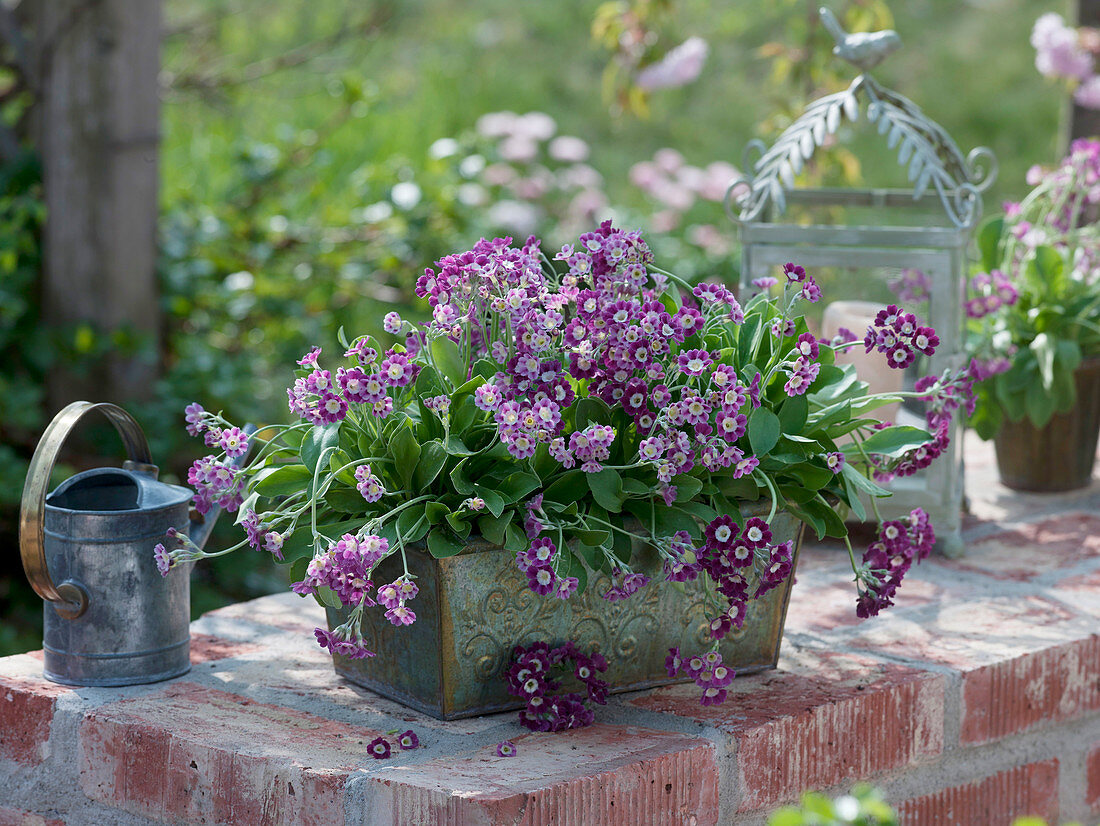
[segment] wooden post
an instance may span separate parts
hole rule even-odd
[[[1100,137],[1100,110],[1087,109],[1078,105],[1074,102],[1071,107],[1070,122],[1068,133],[1069,141],[1084,137]],[[1077,0],[1077,24],[1080,25],[1100,28],[1100,0]]]
[[[118,401],[146,396],[159,370],[160,321],[155,266],[157,216],[159,116],[158,80],[161,30],[161,0],[30,0],[30,19],[37,100],[33,133],[42,158],[47,218],[44,236],[43,306],[46,323],[63,329],[86,323],[101,334],[128,328],[144,337],[137,357],[111,352],[89,376],[75,376],[61,369],[48,386],[50,407],[56,408],[77,397]]]

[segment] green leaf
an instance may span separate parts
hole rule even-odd
[[[480,517],[478,521],[478,528],[480,533],[486,540],[495,545],[503,545],[506,534],[506,530],[511,522],[512,516],[511,512],[497,516],[488,515]]]
[[[317,600],[324,606],[336,609],[344,607],[343,604],[335,592],[326,586],[321,586],[316,589],[315,593]]]
[[[587,397],[579,400],[575,406],[575,425],[577,430],[581,430],[594,423],[605,425],[611,424],[611,410],[603,400],[597,397]]]
[[[416,542],[423,538],[428,532],[430,525],[429,521],[426,517],[426,510],[425,506],[418,504],[407,508],[399,514],[397,521],[397,530],[405,542]]]
[[[428,398],[445,394],[445,389],[437,371],[430,365],[424,365],[418,375],[415,383],[416,395],[421,398]]]
[[[805,395],[789,397],[779,408],[778,416],[781,431],[785,434],[801,434],[805,428],[809,410],[809,402]]]
[[[368,505],[362,495],[357,489],[345,487],[334,487],[327,492],[324,498],[325,503],[340,513],[351,514],[362,514],[367,510]]]
[[[1056,349],[1054,342],[1046,333],[1040,333],[1033,340],[1029,346],[1035,355],[1038,366],[1044,392],[1049,393],[1053,385],[1054,379],[1054,365]]]
[[[458,436],[452,434],[446,439],[445,449],[448,454],[457,457],[463,457],[475,454]]]
[[[597,473],[586,474],[589,487],[596,502],[609,511],[617,513],[621,510],[623,502],[623,490],[622,479],[616,470],[605,468]]]
[[[852,486],[863,492],[875,497],[883,497],[891,495],[891,492],[868,478],[855,467],[845,461],[840,472],[846,480],[850,482]]]
[[[441,528],[433,528],[428,534],[427,540],[428,550],[434,558],[446,558],[459,554],[466,548],[466,544],[448,531]]]
[[[419,460],[421,449],[410,427],[404,423],[400,423],[391,439],[390,452],[395,461],[397,472],[406,489],[410,488],[413,476]]]
[[[693,500],[698,494],[702,488],[702,482],[697,478],[686,474],[673,477],[671,484],[676,487],[676,502],[679,503]]]
[[[489,511],[495,517],[500,516],[507,504],[504,500],[495,490],[476,484],[474,486],[474,495],[479,497],[484,500]]]
[[[538,476],[522,471],[518,471],[508,475],[495,488],[508,503],[515,503],[540,487],[541,481]]]
[[[253,489],[261,495],[269,497],[285,496],[298,493],[307,488],[312,482],[313,473],[303,465],[296,464],[279,467],[266,474],[260,481],[255,484]]]
[[[424,512],[430,524],[435,525],[442,522],[450,511],[446,504],[435,502],[428,502],[425,506]]]
[[[764,406],[755,410],[749,418],[748,423],[748,433],[751,449],[758,457],[762,457],[770,451],[777,443],[781,432],[780,422],[777,416]]]
[[[316,469],[322,455],[337,447],[339,443],[341,422],[322,426],[318,425],[313,427],[308,433],[301,446],[301,456],[304,466],[308,468],[311,476]]]
[[[582,544],[592,547],[598,547],[604,544],[609,538],[609,531],[600,529],[574,529],[573,534]]]
[[[473,484],[466,475],[468,458],[463,458],[450,472],[450,478],[456,492],[463,495],[468,496],[473,493]]]
[[[1036,428],[1042,428],[1049,422],[1055,411],[1055,398],[1051,393],[1037,389],[1027,395],[1025,405],[1028,418]]]
[[[634,496],[640,496],[647,497],[653,495],[653,487],[639,479],[628,476],[622,479],[624,493],[630,494]]]
[[[466,371],[465,366],[461,358],[458,345],[448,338],[442,336],[433,339],[429,346],[433,362],[445,378],[449,380],[452,386],[458,388],[466,382]]]
[[[509,522],[506,529],[504,547],[506,550],[515,551],[525,550],[529,547],[530,543],[525,533],[513,522]]]
[[[926,442],[931,438],[928,432],[920,428],[903,425],[897,425],[873,432],[863,443],[864,452],[884,455],[890,458],[897,458]],[[859,449],[854,445],[849,445],[844,448],[845,453],[851,455],[859,455]]]
[[[819,540],[825,536],[840,538],[847,536],[847,529],[843,521],[833,508],[819,498],[806,503],[803,507],[806,511],[814,516],[820,521],[820,526],[815,520],[815,530],[817,530]]]
[[[453,513],[448,513],[445,519],[448,524],[460,538],[465,539],[469,537],[472,527],[469,522]]]
[[[584,484],[580,478],[583,472],[577,470],[572,470],[565,473],[546,488],[543,493],[544,501],[558,502],[563,504],[577,500],[577,487]]]
[[[411,492],[418,493],[426,493],[429,487],[439,474],[446,462],[449,454],[440,441],[432,441],[423,445],[413,478],[413,488]]]
[[[999,246],[1005,222],[1003,217],[997,217],[988,220],[983,223],[977,234],[977,245],[980,252],[981,267],[987,272],[997,268],[1001,265],[999,251]]]

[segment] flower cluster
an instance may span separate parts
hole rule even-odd
[[[391,348],[384,353],[380,362],[376,364],[377,350],[361,344],[346,352],[358,362],[357,366],[338,369],[335,376],[318,365],[319,348],[315,348],[298,362],[301,369],[292,387],[287,390],[290,412],[315,425],[333,424],[344,420],[353,406],[358,406],[370,411],[376,418],[385,418],[394,412],[391,389],[405,387],[414,381],[421,368],[404,349]]]
[[[918,507],[904,520],[887,521],[881,525],[878,537],[863,554],[862,565],[857,574],[858,591],[857,614],[862,618],[873,616],[893,604],[893,598],[904,577],[914,562],[926,558],[930,553],[936,537],[927,514]]]
[[[896,305],[891,304],[878,313],[873,323],[869,325],[864,340],[865,351],[869,353],[875,350],[886,355],[887,364],[892,368],[904,369],[914,362],[918,354],[932,356],[940,342],[933,328],[921,326],[915,314],[903,311]]]
[[[518,646],[513,650],[513,661],[507,673],[507,684],[510,694],[526,701],[526,707],[519,715],[520,724],[533,731],[558,731],[589,726],[595,718],[587,702],[606,704],[609,686],[596,675],[606,671],[608,666],[606,659],[598,651],[585,656],[571,641],[553,649],[546,642],[536,642],[526,647]],[[552,694],[562,688],[563,679],[572,679],[584,689],[583,693],[573,692]]]
[[[704,545],[694,551],[699,567],[707,573],[723,600],[720,613],[710,620],[709,635],[716,641],[726,636],[732,628],[741,628],[745,620],[749,601],[763,596],[786,581],[792,572],[794,546],[792,540],[772,544],[773,535],[769,524],[761,517],[750,517],[741,528],[729,515],[720,515],[706,526]],[[755,588],[751,586],[754,567],[759,573]]]
[[[995,269],[988,273],[978,273],[971,278],[969,284],[972,297],[965,302],[965,310],[968,317],[974,319],[980,319],[1004,307],[1014,305],[1018,299],[1018,291],[1008,276],[1000,270]]]
[[[366,336],[344,343],[344,366],[322,367],[319,347],[304,355],[287,398],[297,422],[264,428],[257,459],[235,466],[249,439],[225,420],[191,405],[186,425],[225,451],[196,462],[197,503],[239,507],[247,545],[288,559],[310,554],[295,590],[343,612],[340,626],[315,632],[319,644],[341,657],[370,657],[363,619],[383,616],[395,626],[412,625],[418,588],[405,556],[425,552],[441,558],[475,550],[475,536],[508,549],[529,588],[538,595],[566,599],[587,586],[611,602],[632,598],[656,579],[677,583],[699,580],[713,646],[745,622],[750,602],[790,582],[796,548],[773,519],[780,509],[822,531],[823,514],[837,500],[851,505],[853,473],[870,476],[869,459],[836,443],[840,436],[866,442],[876,423],[850,411],[867,407],[866,387],[835,362],[835,353],[860,343],[849,333],[824,341],[811,334],[799,304],[821,300],[821,289],[805,268],[789,262],[778,278],[758,279],[758,294],[737,296],[720,282],[688,285],[657,267],[646,241],[607,222],[547,257],[534,237],[515,247],[509,238],[482,239],[469,251],[443,257],[421,275],[415,289],[430,307],[431,320],[415,325],[390,312],[382,322],[387,333],[405,341],[386,350]],[[606,699],[603,657],[581,654],[571,642],[557,649],[541,644],[519,649],[508,677],[510,690],[525,701],[524,725],[544,731],[590,723],[590,703]],[[928,403],[930,435],[905,427],[875,442],[893,457],[929,438],[915,455],[876,466],[879,472],[907,473],[945,448],[951,415],[969,398],[966,378],[949,375],[919,382],[915,394]],[[898,368],[935,351],[939,339],[913,315],[892,304],[879,314],[863,342]],[[720,702],[732,673],[711,655],[700,666],[689,656],[686,673],[704,689],[704,703]],[[887,595],[884,570],[896,581],[901,551],[887,557],[889,568],[864,566],[863,591]],[[202,551],[161,546],[156,561],[163,570]],[[583,690],[561,694],[563,668],[581,682]],[[765,509],[741,516],[736,499],[760,500]],[[383,577],[379,566],[387,559],[399,568]]]
[[[693,680],[703,691],[699,702],[704,706],[721,704],[727,698],[727,689],[735,675],[735,671],[723,664],[722,654],[714,649],[702,655],[691,656],[685,660],[679,648],[675,647],[670,649],[666,661],[666,671],[671,679],[683,674]]]
[[[385,608],[385,618],[397,627],[414,623],[417,615],[405,604],[416,596],[419,589],[409,576],[405,575],[390,583],[375,587],[372,577],[376,566],[390,554],[389,540],[373,534],[361,538],[351,534],[345,534],[324,552],[316,554],[307,565],[305,579],[291,584],[293,592],[303,595],[314,595],[322,588],[330,589],[342,605],[353,609],[354,620],[330,632],[319,628],[315,632],[320,645],[336,653],[355,658],[374,655],[364,645],[358,630],[358,620],[364,609],[380,605]]]
[[[1100,76],[1096,72],[1096,56],[1100,54],[1100,30],[1084,27],[1077,29],[1067,25],[1063,17],[1056,13],[1047,13],[1036,19],[1031,36],[1031,44],[1036,50],[1035,66],[1042,75],[1049,77],[1066,79],[1075,83],[1074,97],[1077,103],[1086,108],[1100,109]]]

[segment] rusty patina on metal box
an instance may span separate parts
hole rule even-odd
[[[514,551],[482,549],[440,560],[420,552],[408,554],[409,570],[416,575],[420,593],[411,604],[418,617],[412,626],[394,627],[379,610],[367,610],[363,623],[364,638],[377,657],[353,660],[334,655],[335,671],[349,681],[437,718],[453,719],[519,708],[525,704],[508,694],[503,675],[510,663],[513,646],[543,640],[557,645],[571,638],[585,653],[598,649],[609,661],[605,678],[615,693],[686,681],[668,678],[664,663],[670,647],[678,646],[689,655],[709,649],[708,617],[704,615],[702,578],[679,589],[661,578],[655,552],[634,569],[653,575],[653,581],[624,602],[609,602],[600,596],[612,585],[606,574],[592,579],[584,593],[563,601],[529,591],[526,576],[516,568]],[[791,581],[751,604],[742,630],[734,629],[719,646],[724,660],[743,675],[776,666],[791,585]],[[796,540],[796,564],[802,526],[794,517],[780,512],[771,523],[775,541]],[[390,582],[402,573],[399,560],[390,556],[376,571],[376,582]],[[347,610],[327,609],[330,628],[345,622]]]

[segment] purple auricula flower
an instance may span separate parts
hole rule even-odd
[[[514,743],[510,741],[502,741],[496,745],[496,752],[499,757],[514,757],[517,753],[517,749]]]
[[[391,754],[391,746],[385,737],[380,736],[372,740],[368,745],[368,751],[374,759],[382,760],[390,758]]]

